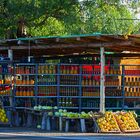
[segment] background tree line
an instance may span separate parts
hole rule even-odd
[[[59,35],[82,34],[90,34],[96,32],[107,34],[125,34],[125,35],[133,33],[138,33],[140,29],[140,20],[126,20],[127,19],[134,19],[136,15],[139,11],[140,2],[133,1],[126,5],[123,4],[121,0],[85,0],[81,1],[77,0],[0,0],[0,38],[14,38],[22,36],[19,32],[24,32],[26,37],[26,31],[29,36],[54,36]],[[119,20],[124,18],[125,20]]]

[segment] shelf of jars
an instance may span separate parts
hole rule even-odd
[[[7,61],[3,62],[1,62],[0,65],[0,99],[3,105],[3,108],[7,109],[6,110],[6,111],[12,108],[13,104],[12,103],[12,80],[13,80],[12,78],[13,68],[12,64]]]
[[[128,110],[132,110],[132,109],[137,111],[138,109],[139,107],[140,109],[140,65],[125,65],[124,68],[124,108]]]
[[[16,65],[15,69],[16,71],[14,75],[16,78],[14,86],[15,90],[16,100],[19,98],[23,100],[29,98],[29,100],[34,100],[34,104],[38,104],[37,99],[40,102],[44,100],[54,102],[60,108],[71,109],[75,109],[80,108],[81,110],[93,108],[91,109],[99,109],[100,87],[100,66],[95,66],[89,65],[88,70],[86,65],[66,64],[68,65],[62,64],[55,65],[47,64],[33,64],[31,65]],[[135,98],[140,96],[140,92],[139,83],[140,78],[137,76],[130,76],[127,70],[127,75],[125,75],[125,70],[123,74],[122,66],[109,66],[111,67],[106,66],[105,73],[105,98],[108,103],[106,107],[109,109],[114,108],[122,108],[126,103],[122,100],[128,101],[125,99],[133,97]],[[124,81],[122,80],[122,76],[124,76]],[[109,104],[109,100],[110,102],[112,104]],[[22,107],[22,105],[19,106]]]

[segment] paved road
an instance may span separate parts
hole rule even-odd
[[[10,135],[0,134],[0,140],[140,140],[140,136],[56,136],[58,137],[52,136],[31,136],[17,135],[19,136],[14,135]]]
[[[4,127],[0,127],[0,140],[140,140],[140,133],[133,134],[127,134],[127,136],[124,134],[112,135],[114,134],[105,135],[101,134],[89,133],[57,133],[58,132],[51,133],[44,131],[28,128],[14,128]]]

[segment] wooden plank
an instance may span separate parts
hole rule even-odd
[[[102,46],[100,49],[100,59],[101,67],[100,82],[100,112],[104,113],[105,111],[105,88],[104,84],[105,80],[104,71],[105,73],[105,67],[104,69],[105,65],[105,60],[104,49]]]
[[[102,42],[98,43],[88,43],[72,44],[66,44],[68,45],[64,44],[58,44],[52,45],[48,44],[44,45],[37,45],[31,46],[31,49],[46,49],[51,48],[49,49],[54,48],[52,49],[57,48],[71,48],[69,49],[73,48],[77,48],[75,47],[80,48],[84,48],[82,47],[86,48],[84,47],[89,48],[100,48],[101,46],[103,47],[107,47],[105,48],[109,47],[122,46],[130,46],[132,42],[130,41],[126,41],[122,42],[106,42],[102,43],[104,42],[100,43]],[[18,50],[27,49],[30,47],[28,46],[11,46],[10,48],[14,50]],[[9,49],[9,47],[8,47],[2,46],[4,47],[0,47],[0,50]]]

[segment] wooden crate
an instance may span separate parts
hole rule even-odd
[[[121,125],[115,115],[114,115],[117,122],[121,131],[124,133],[133,133],[140,132],[140,128],[139,128],[135,130],[126,130],[122,129]]]
[[[120,128],[118,131],[106,131],[106,132],[101,130],[97,122],[97,119],[93,118],[93,120],[95,124],[95,126],[94,126],[97,133],[112,133],[117,134],[121,133],[121,132]]]

